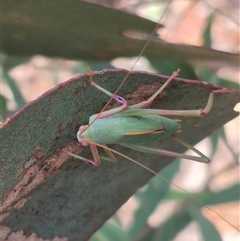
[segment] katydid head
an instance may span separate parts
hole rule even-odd
[[[84,140],[83,133],[88,129],[89,125],[83,125],[81,126],[80,126],[78,131],[77,134],[77,138],[79,142],[80,142],[82,146],[86,146],[90,144],[88,142],[85,138]]]

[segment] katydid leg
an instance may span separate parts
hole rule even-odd
[[[72,154],[74,153],[66,152],[73,157],[74,157],[83,161],[88,164],[95,166],[99,166],[100,164],[100,157],[98,153],[97,146],[92,144],[90,144],[90,147],[92,155],[94,160],[91,160],[78,155]]]
[[[121,145],[131,149],[143,152],[152,154],[156,154],[166,156],[180,158],[186,159],[199,162],[205,163],[209,163],[209,160],[205,155],[198,151],[196,153],[201,156],[198,156],[200,157],[188,155],[180,153],[169,151],[161,149],[150,147],[145,145],[137,144],[131,144],[127,143],[129,144],[121,144]],[[196,149],[192,147],[191,150],[195,151]]]
[[[174,135],[170,137],[172,138],[176,141],[180,143],[180,144],[184,146],[190,150],[191,150],[197,154],[201,157],[207,161],[204,163],[209,163],[210,161],[211,160],[202,153],[191,145],[179,138],[178,136]]]
[[[136,109],[130,108],[133,106],[129,106],[129,108],[123,112],[122,113],[118,113],[119,116],[129,116],[133,115],[135,116],[154,115],[173,116],[177,116],[196,117],[201,117],[207,115],[211,109],[213,102],[214,97],[214,93],[212,91],[209,95],[209,96],[207,104],[204,109],[190,110],[174,110],[154,109]]]
[[[101,113],[95,114],[92,119],[96,118],[97,117],[99,119],[105,118],[111,116],[115,114],[123,111],[128,108],[128,102],[122,97],[118,95],[112,93],[100,86],[96,83],[93,80],[92,76],[93,74],[91,70],[89,68],[88,74],[90,82],[91,85],[95,88],[101,91],[115,100],[120,104],[121,104],[121,106],[113,109],[112,110],[104,111]]]
[[[173,73],[169,79],[167,79],[167,80],[153,95],[147,100],[134,105],[129,106],[129,109],[132,108],[130,109],[134,108],[132,109],[140,108],[144,108],[150,105],[153,101],[166,87],[173,79],[174,78],[177,76],[180,71],[180,69],[176,70],[178,71],[173,72]]]
[[[112,162],[116,162],[116,158],[115,157],[112,153],[112,152],[107,149],[106,146],[107,145],[103,145],[106,147],[104,148],[103,148],[106,153],[107,153],[110,158],[110,159]],[[109,159],[101,157],[102,159],[109,160]]]
[[[94,166],[100,166],[95,164],[97,163],[94,162],[94,161],[83,157],[72,153],[71,152],[67,152],[69,155],[77,159],[81,160],[86,163]]]
[[[98,153],[97,146],[93,144],[90,144],[90,147],[93,158],[93,160],[85,158],[81,156],[68,152],[67,153],[73,157],[81,160],[88,164],[95,166],[100,166],[100,157]],[[103,148],[106,153],[107,153],[110,158],[101,157],[101,159],[107,160],[109,161],[116,162],[116,159],[114,155],[110,152],[104,144],[103,147]]]
[[[103,111],[102,113],[95,114],[90,117],[90,121],[89,124],[90,124],[96,119],[103,119],[122,112],[128,107],[126,107],[121,106],[107,111]]]
[[[97,89],[101,91],[115,100],[119,103],[122,104],[123,107],[125,107],[125,110],[128,106],[127,101],[122,97],[118,95],[113,94],[107,90],[97,84],[92,80],[91,83],[92,86]]]

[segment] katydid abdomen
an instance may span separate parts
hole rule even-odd
[[[79,142],[85,141],[85,142],[89,141],[94,142],[101,144],[114,144],[129,143],[133,144],[146,143],[150,143],[162,140],[176,133],[179,129],[179,123],[175,120],[155,115],[147,115],[139,116],[116,116],[110,117],[103,119],[98,119],[91,125],[85,130],[80,129],[77,135]]]

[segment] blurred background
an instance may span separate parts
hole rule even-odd
[[[160,38],[168,42],[210,47],[218,50],[235,53],[239,52],[240,46],[239,23],[239,0],[214,0],[202,1],[175,0],[168,7],[166,12],[160,22],[166,27],[157,31]],[[1,106],[0,121],[4,122],[8,117],[28,102],[35,99],[46,91],[80,73],[86,73],[88,64],[94,70],[112,67],[130,69],[136,60],[136,57],[128,58],[119,57],[108,62],[104,61],[75,61],[56,58],[49,58],[42,56],[34,56],[10,69],[7,75],[2,75],[1,82]],[[239,116],[227,124],[211,136],[200,143],[195,147],[211,158],[211,164],[205,165],[187,161],[180,161],[180,165],[171,181],[189,192],[199,195],[206,190],[216,192],[230,188],[239,182]],[[170,1],[159,1],[145,0],[139,1],[129,0],[113,1],[90,1],[103,4],[109,7],[124,11],[130,12],[157,22]],[[135,213],[141,205],[141,196],[151,187],[145,186],[118,211],[113,219],[108,221],[111,228],[122,229],[124,234],[134,228]],[[148,219],[149,227],[155,228],[165,221],[179,207],[178,200],[172,197],[176,187],[171,186],[168,194],[155,205],[153,213],[146,213],[144,218]],[[210,70],[212,74],[207,75],[208,71],[206,68],[194,66],[194,69],[201,80],[221,85],[220,79],[224,79],[224,87],[234,88],[239,81],[239,68],[227,67],[216,68]],[[215,225],[223,240],[229,241],[239,240],[239,233],[223,220],[217,217],[207,209],[202,209],[203,213]],[[232,202],[211,207],[216,212],[227,219],[230,223],[240,228],[239,221],[239,202]],[[173,241],[189,240],[193,241],[201,240],[200,232],[196,223],[192,222],[175,237]],[[164,69],[156,69],[147,58],[142,57],[134,68],[164,74]],[[157,185],[160,179],[156,176],[150,185]],[[90,240],[98,240],[99,234],[97,234]],[[105,232],[100,230],[97,232]]]

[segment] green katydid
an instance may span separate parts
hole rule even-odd
[[[92,76],[93,74],[90,70],[88,74],[91,85],[117,101],[122,106],[93,115],[89,118],[89,125],[84,125],[80,126],[77,136],[78,141],[84,146],[90,145],[93,158],[93,160],[90,160],[83,157],[72,154],[71,155],[89,164],[96,166],[100,166],[100,158],[98,154],[97,146],[102,146],[112,161],[115,161],[115,157],[106,146],[108,144],[118,144],[135,150],[153,154],[156,154],[182,158],[205,163],[209,163],[209,159],[203,154],[175,135],[181,131],[179,120],[170,119],[162,116],[187,116],[198,117],[205,116],[210,111],[213,101],[214,96],[212,92],[209,95],[205,109],[193,110],[172,110],[150,109],[145,109],[145,107],[149,106],[152,102],[172,80],[177,75],[180,70],[178,70],[147,100],[134,105],[129,106],[126,100],[122,97],[111,93],[94,82]],[[153,148],[145,144],[148,143],[160,141],[169,137],[171,137],[189,149],[190,149],[199,155],[199,157]]]

